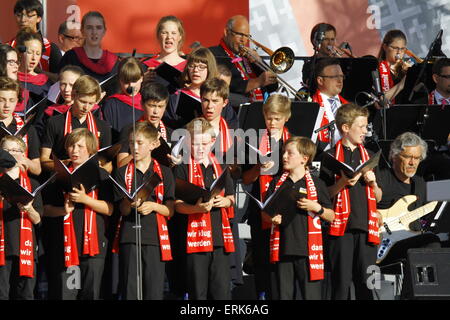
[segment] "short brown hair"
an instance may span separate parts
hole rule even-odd
[[[217,136],[216,135],[213,126],[205,119],[201,117],[192,120],[186,125],[186,129],[190,135],[190,137],[193,137],[195,133],[196,134],[210,134],[213,139]]]
[[[335,119],[338,130],[342,133],[342,126],[345,124],[351,126],[357,117],[362,116],[368,118],[369,114],[369,112],[367,108],[366,107],[362,107],[352,103],[347,103],[349,104],[345,104],[338,108]]]
[[[297,149],[300,154],[308,157],[308,162],[307,160],[306,166],[309,166],[312,162],[315,156],[316,152],[316,144],[309,138],[301,136],[292,136],[286,141],[284,145],[284,150],[289,143],[293,143],[296,145]]]
[[[78,75],[79,76],[83,76],[85,73],[81,67],[73,65],[66,65],[60,70],[59,74],[59,78],[65,72],[71,72]]]
[[[143,78],[144,74],[142,67],[140,63],[136,58],[132,57],[128,57],[120,61],[118,68],[118,73],[119,81],[124,84],[132,82],[136,82],[142,78]]]
[[[65,142],[64,146],[66,150],[71,146],[75,144],[83,138],[85,138],[86,145],[89,155],[92,155],[98,151],[98,142],[96,138],[93,133],[86,128],[78,128],[76,129],[75,129],[69,134],[65,137]]]
[[[228,99],[229,95],[229,89],[228,85],[224,80],[217,78],[213,78],[208,80],[207,80],[201,85],[200,90],[200,94],[201,98],[204,94],[211,93],[216,93],[216,95],[222,98],[224,99],[222,100]]]
[[[211,51],[207,48],[203,47],[199,47],[190,53],[187,60],[186,66],[184,70],[181,75],[181,81],[183,86],[190,83],[191,81],[188,70],[188,65],[195,63],[203,63],[207,65],[207,69],[208,73],[206,80],[217,77],[218,74],[216,60],[214,56]]]
[[[263,113],[265,117],[269,112],[280,114],[288,118],[289,119],[291,115],[291,100],[287,97],[283,95],[279,94],[273,94],[267,99],[263,106]]]
[[[97,101],[100,100],[101,94],[101,89],[99,84],[97,80],[94,78],[88,75],[83,75],[77,79],[73,86],[73,90],[74,94],[79,96],[83,95],[92,96],[90,95],[95,95]]]
[[[131,139],[135,137],[139,134],[141,134],[147,139],[151,142],[157,140],[159,132],[158,131],[155,127],[151,125],[146,122],[137,122],[133,131],[133,128],[130,128],[128,136]]]
[[[6,77],[0,77],[0,91],[12,91],[16,92],[18,99],[19,103],[22,100],[21,89],[19,82],[10,78],[5,76]]]

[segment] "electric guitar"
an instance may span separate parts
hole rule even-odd
[[[379,209],[378,211],[381,215],[383,219],[383,226],[380,227],[379,231],[381,234],[381,242],[378,249],[377,258],[377,263],[379,263],[385,258],[392,247],[398,241],[418,235],[420,232],[410,230],[409,225],[410,223],[431,212],[434,210],[438,202],[436,201],[430,202],[412,211],[408,211],[408,206],[417,200],[417,196],[413,195],[407,195],[398,200],[393,206],[387,209]]]

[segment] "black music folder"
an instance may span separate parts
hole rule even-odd
[[[32,192],[30,192],[24,188],[7,174],[3,174],[0,178],[0,192],[3,197],[11,204],[20,203],[24,205],[28,203],[33,200],[40,191],[51,182],[53,181],[57,174],[55,172],[50,178],[38,187]]]
[[[0,149],[0,173],[7,169],[11,168],[15,166],[16,162],[15,158],[8,152],[2,149]]]
[[[176,185],[175,192],[176,198],[184,201],[189,204],[196,204],[199,198],[202,198],[202,202],[208,202],[212,198],[220,194],[221,191],[225,188],[227,177],[229,174],[229,168],[227,167],[218,178],[212,184],[208,190],[199,186],[193,184],[185,180],[180,179],[176,178]]]
[[[126,195],[131,202],[138,198],[142,199],[144,201],[150,196],[156,186],[162,181],[159,175],[155,172],[153,172],[152,175],[148,175],[144,180],[142,184],[138,186],[134,192],[130,193],[119,183],[110,175],[109,177],[113,182],[118,189],[122,192],[125,197]]]
[[[381,154],[381,150],[380,150],[367,161],[361,164],[356,168],[354,169],[345,163],[338,160],[332,155],[331,156],[328,152],[324,152],[322,162],[322,166],[323,166],[335,174],[341,176],[341,169],[347,177],[352,178],[361,172],[364,175],[368,171],[372,170],[374,168],[378,165]]]
[[[100,181],[99,162],[97,153],[96,153],[83,163],[71,172],[64,163],[60,160],[53,154],[54,164],[55,171],[57,172],[56,181],[62,187],[65,192],[72,192],[73,187],[79,188],[82,183],[87,193],[93,190],[99,185]]]
[[[156,160],[161,164],[169,167],[173,166],[173,162],[169,159],[167,155],[170,154],[175,157],[179,156],[181,151],[181,147],[185,139],[185,135],[179,139],[177,143],[172,146],[170,146],[161,136],[160,139],[160,146],[152,151],[152,157]]]
[[[26,135],[33,122],[33,120],[35,116],[35,114],[34,114],[24,121],[24,124],[22,128],[14,133],[12,133],[3,126],[0,126],[0,140],[5,136],[9,135],[19,137],[21,138]]]
[[[198,100],[181,91],[180,90],[179,96],[180,94],[178,101],[176,109],[176,114],[182,118],[182,122],[185,124],[189,123],[193,119],[202,115],[202,111],[201,102]]]
[[[103,148],[97,151],[98,158],[101,163],[107,163],[113,161],[121,149],[122,145],[120,141],[118,143]]]
[[[180,87],[178,81],[181,75],[181,73],[179,70],[163,61],[159,66],[157,66],[154,70],[159,77],[167,83],[166,85],[169,84],[176,88]]]

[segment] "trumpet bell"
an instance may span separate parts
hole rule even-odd
[[[278,49],[271,55],[270,64],[271,68],[275,73],[279,74],[287,72],[292,66],[294,63],[295,59],[295,55],[292,49],[288,47],[282,47]]]

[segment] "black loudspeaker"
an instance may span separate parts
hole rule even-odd
[[[450,299],[450,248],[431,249],[421,248],[409,249],[407,253],[407,258],[404,287],[403,297],[407,299]]]

